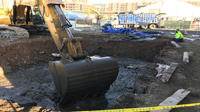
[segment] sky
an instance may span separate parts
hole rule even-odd
[[[88,2],[92,4],[101,3],[108,3],[121,2],[138,2],[143,0],[87,0],[90,1]],[[154,1],[152,0],[145,0],[148,1]]]
[[[127,1],[125,2],[129,2],[133,1],[131,2],[135,1],[139,1],[137,0],[87,0],[90,1],[88,2],[92,4],[101,3],[109,3],[113,2],[111,3],[116,2],[122,2]]]
[[[121,2],[134,2],[147,1],[151,2],[154,1],[163,1],[161,0],[87,0],[90,2],[88,3],[95,4],[104,3],[108,3]],[[200,1],[200,0],[191,0],[192,1]],[[180,0],[183,1],[185,0]],[[190,0],[186,0],[189,1],[190,1]]]

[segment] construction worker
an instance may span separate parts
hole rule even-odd
[[[178,30],[180,29],[177,29],[176,32],[174,41],[177,42],[183,42],[183,38],[184,38],[183,34]]]
[[[39,13],[40,12],[36,11],[35,15],[39,15]]]

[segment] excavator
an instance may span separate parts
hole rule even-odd
[[[83,98],[88,97],[105,94],[113,82],[116,78],[118,74],[119,68],[117,62],[112,58],[108,56],[106,57],[94,56],[90,56],[82,50],[81,43],[84,39],[80,37],[74,37],[71,32],[69,28],[72,26],[65,16],[63,12],[64,4],[62,0],[14,0],[13,11],[13,15],[10,20],[13,24],[13,25],[17,24],[18,19],[22,18],[23,20],[24,15],[20,14],[26,7],[27,9],[25,20],[27,24],[32,20],[31,15],[29,15],[30,7],[38,6],[38,12],[40,13],[44,20],[59,51],[61,56],[61,60],[55,61],[49,61],[49,67],[57,92],[59,99],[57,103],[61,106],[63,106],[75,100],[80,100]]]
[[[94,9],[89,6],[88,8],[87,15],[87,19],[91,18],[90,17],[90,13],[92,10],[95,14],[96,12],[97,17],[96,15],[97,24],[100,24],[100,21],[103,20],[108,20],[109,19],[108,15],[104,14],[105,15],[102,14],[98,11]]]
[[[87,15],[88,20],[90,16],[90,11],[92,11],[96,13],[97,15],[97,20],[101,19],[100,14],[100,12],[94,9],[89,6],[88,8]]]
[[[41,29],[45,30],[46,26],[42,17],[38,12],[38,7],[36,6],[31,6],[21,5],[18,7],[14,7],[11,5],[15,3],[14,2],[13,0],[6,1],[8,0],[2,0],[4,4],[5,5],[0,5],[0,39],[6,39],[6,38],[10,39],[14,38],[19,39],[28,39],[29,37],[29,33],[26,29],[30,28],[39,30]]]
[[[87,19],[91,18],[90,17],[90,13],[92,10],[95,14],[96,13],[97,16],[96,17],[97,23],[100,23],[100,20],[103,20],[109,18],[105,15],[100,14],[100,12],[94,9],[89,6],[88,8],[87,15]]]
[[[0,7],[0,39],[8,39],[6,38],[10,39],[13,38],[21,39],[25,39],[29,38],[29,34],[27,30],[19,27],[14,27],[16,26],[10,27],[6,25],[12,25],[11,18],[12,20],[11,16],[10,16],[13,9],[12,8]]]

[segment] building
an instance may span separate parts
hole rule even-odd
[[[191,4],[196,6],[200,7],[200,0],[180,0],[178,1],[183,1]],[[159,1],[164,1],[162,0],[148,0],[155,3],[161,2]]]
[[[83,3],[88,4],[88,0],[64,0],[64,2],[68,2],[77,3]]]
[[[120,12],[133,11],[133,12],[139,8],[142,7],[147,6],[153,4],[150,2],[139,3],[137,2],[133,2],[131,3],[109,3],[108,7],[108,11],[111,12]]]
[[[88,0],[64,0],[65,6],[66,6],[66,10],[72,11],[87,12],[89,6],[96,10],[100,12],[119,12],[134,11],[138,9],[140,7],[146,6],[151,4],[151,2],[145,2],[149,0],[142,0],[142,3],[138,2],[133,2],[127,3],[129,2],[121,3],[113,3],[101,4],[97,4],[89,5]]]
[[[133,11],[133,12],[142,7],[148,6],[162,1],[164,0],[139,0],[141,1],[131,2],[127,2],[129,3],[124,2],[114,3],[108,3],[107,11],[112,12],[120,12]],[[194,5],[200,7],[200,0],[181,0],[179,1],[183,1]]]
[[[88,4],[88,0],[64,0],[65,5],[65,9],[69,11],[74,11],[83,12],[87,12],[88,10],[88,8],[89,6],[94,9],[100,11],[101,9],[101,7],[100,6],[90,5]]]
[[[133,12],[142,7],[148,6],[162,1],[164,0],[134,0],[134,2],[125,2],[111,3],[97,4],[89,5],[88,0],[64,0],[66,8],[66,10],[75,11],[83,12],[87,12],[89,6],[96,10],[100,12],[114,12],[116,13],[129,11],[133,11]],[[200,7],[200,0],[181,0],[179,1],[183,1],[194,5]]]
[[[78,2],[81,3],[88,4],[88,0],[72,0],[76,3]]]
[[[97,10],[101,12],[109,12],[107,11],[108,7],[108,4],[94,4],[92,5],[96,6]]]
[[[184,1],[186,2],[196,6],[200,7],[200,0],[186,0],[188,1]]]

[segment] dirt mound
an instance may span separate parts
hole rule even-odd
[[[153,61],[154,58],[164,46],[165,44],[169,42],[169,39],[158,39],[150,41],[143,41],[139,42],[129,41],[124,41],[123,38],[127,35],[121,34],[110,34],[95,32],[86,33],[82,32],[75,32],[74,36],[79,37],[83,37],[84,39],[83,43],[82,41],[82,46],[84,50],[86,50],[89,54],[94,55],[100,55],[105,56],[107,55],[117,57],[122,57],[133,58],[150,61]]]
[[[5,112],[5,111],[10,112],[25,111],[24,112],[30,111],[28,112],[53,112],[49,109],[45,109],[40,106],[33,106],[33,104],[25,105],[20,105],[17,103],[11,101],[5,100],[1,100],[0,98],[0,111],[4,111]]]
[[[158,40],[148,41],[141,42],[125,41],[115,41],[97,42],[98,43],[94,44],[96,42],[90,42],[88,41],[84,43],[83,41],[83,47],[86,47],[87,44],[87,49],[89,49],[89,53],[92,55],[99,55],[106,56],[106,55],[118,57],[122,57],[133,58],[150,61],[153,61],[154,57],[159,53],[160,49],[162,49],[165,44],[170,40],[167,39],[156,39]]]
[[[2,43],[0,49],[0,60],[2,60],[0,63],[0,65],[4,70],[5,73],[12,72],[13,70],[17,70],[23,67],[27,67],[31,65],[37,64],[41,62],[48,62],[49,60],[53,60],[56,58],[51,55],[51,54],[55,52],[58,52],[57,48],[54,43],[52,39],[53,38],[47,38],[43,37],[45,38],[38,38],[26,40],[19,41],[12,43],[14,42],[9,42],[6,40],[2,40],[1,43]]]
[[[115,34],[100,34],[102,33],[96,34],[78,33],[74,35],[77,37],[83,37],[84,41],[82,43],[83,50],[87,51],[90,55],[110,56],[119,57],[124,57],[142,59],[150,61],[153,61],[153,58],[158,54],[160,49],[170,40],[168,39],[159,39],[151,41],[138,42],[128,41],[123,41],[122,38],[125,35]],[[8,73],[14,71],[12,70],[17,70],[23,67],[27,67],[31,65],[37,64],[41,62],[47,62],[50,60],[55,60],[55,57],[52,56],[52,53],[58,53],[58,51],[53,40],[49,35],[44,36],[36,35],[32,35],[29,40],[22,40],[14,42],[10,42],[7,40],[2,40],[0,43],[1,44],[0,49],[0,61],[1,59],[0,66],[3,68],[5,73]]]

